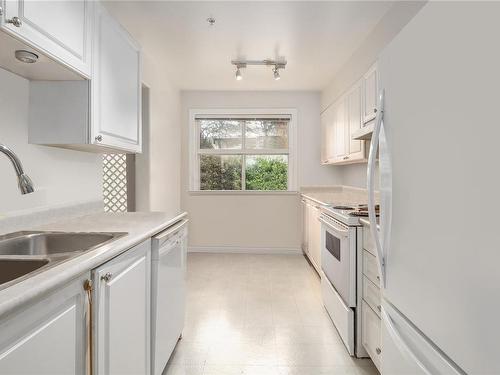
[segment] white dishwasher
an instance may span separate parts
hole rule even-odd
[[[161,375],[182,333],[184,322],[186,295],[186,279],[187,219],[185,219],[152,238],[152,250],[151,254],[152,264],[152,272],[151,295],[152,299],[151,310],[151,366],[153,375]]]

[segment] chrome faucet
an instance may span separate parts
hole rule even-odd
[[[34,187],[32,182],[28,175],[25,174],[21,163],[19,159],[15,153],[9,148],[1,143],[0,144],[0,151],[8,157],[11,161],[15,170],[18,180],[18,184],[21,194],[26,194],[34,192]]]

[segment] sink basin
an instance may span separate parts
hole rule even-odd
[[[0,285],[4,284],[28,274],[48,264],[50,260],[46,259],[0,259]]]
[[[19,256],[29,255],[44,256],[65,253],[79,252],[84,251],[104,243],[114,238],[116,234],[106,233],[68,233],[46,232],[19,232],[7,236],[3,241],[0,237],[0,256],[5,255],[21,255]]]
[[[0,236],[0,290],[12,285],[58,264],[81,254],[86,251],[96,248],[127,234],[128,233],[116,232],[111,233],[89,232],[53,232],[23,231]]]

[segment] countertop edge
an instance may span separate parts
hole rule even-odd
[[[183,219],[187,217],[187,212],[182,212],[176,216],[155,226],[139,235],[127,235],[114,241],[82,254],[79,256],[57,265],[46,271],[5,289],[0,291],[0,319],[4,318],[20,307],[43,296],[48,294],[60,285],[68,282],[74,279],[83,273],[88,272],[100,265],[115,257],[146,240]],[[48,277],[47,272],[55,273],[59,269],[61,273],[56,276]],[[27,281],[34,285],[26,292]],[[64,270],[59,268],[65,266]],[[16,295],[17,290],[20,292]]]

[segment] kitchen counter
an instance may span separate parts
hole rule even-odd
[[[360,204],[366,204],[368,200],[368,197],[366,189],[339,185],[337,186],[311,187],[303,187],[300,192],[302,197],[320,205],[335,204],[339,205]]]
[[[0,291],[0,317],[13,312],[16,308],[29,301],[43,295],[83,273],[92,269],[160,232],[187,216],[187,212],[175,216],[160,212],[152,212],[146,213],[138,212],[136,213],[101,213],[88,215],[50,224],[28,228],[26,230],[77,232],[127,232],[128,234],[113,241],[74,257]]]

